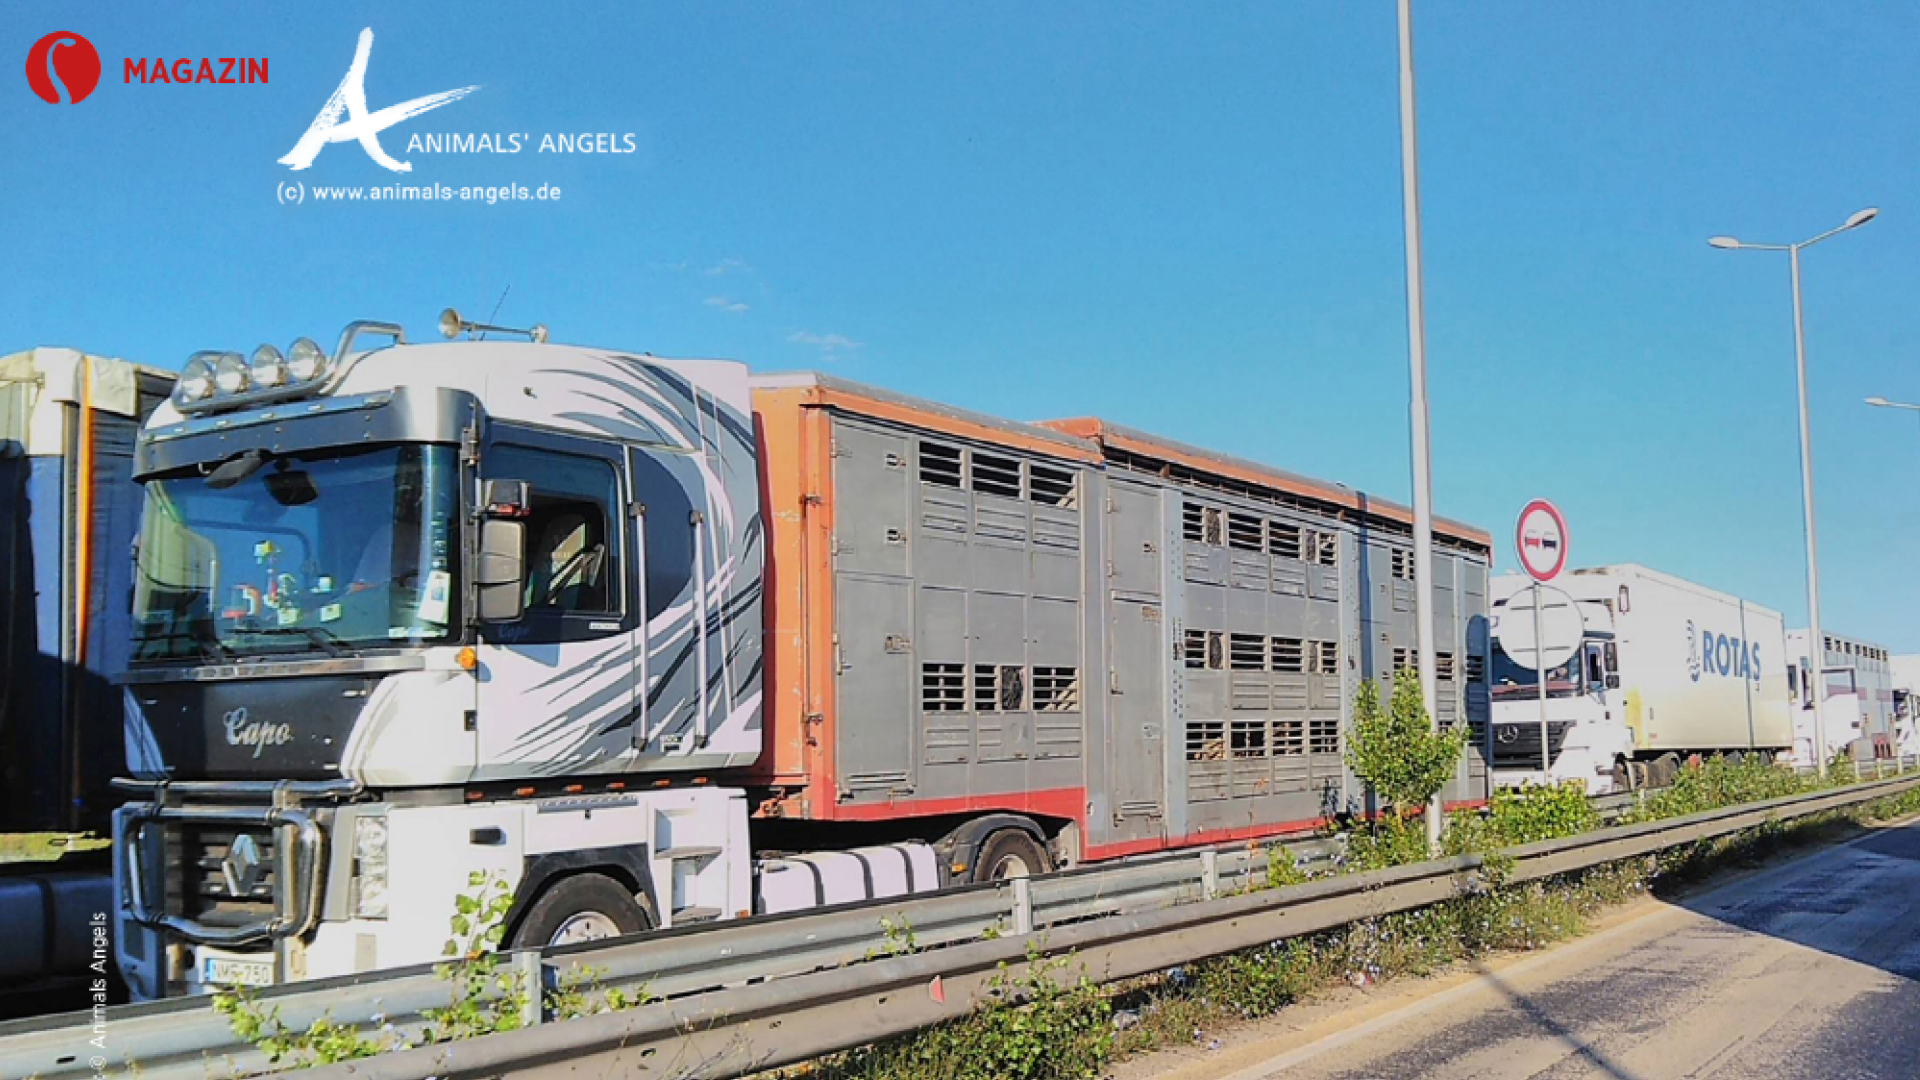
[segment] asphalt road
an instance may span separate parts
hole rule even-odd
[[[1245,1055],[1212,1076],[1234,1080],[1875,1080],[1920,1077],[1920,825],[1908,823],[1774,867],[1674,904],[1650,904],[1644,914],[1599,934],[1476,977],[1309,1044],[1283,1049],[1248,1067]],[[1196,1076],[1192,1061],[1176,1072]]]

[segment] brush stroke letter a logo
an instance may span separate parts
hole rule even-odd
[[[479,89],[477,85],[415,98],[368,114],[364,83],[373,35],[368,27],[361,32],[350,69],[340,85],[322,107],[312,124],[290,152],[277,161],[296,171],[308,169],[326,144],[357,140],[374,162],[391,171],[411,172],[411,162],[396,161],[386,153],[378,140],[379,132],[414,116],[457,100]]]
[[[101,61],[92,44],[79,34],[57,30],[40,38],[30,49],[25,68],[27,79],[34,94],[50,104],[78,103],[88,97],[97,86],[101,72]]]

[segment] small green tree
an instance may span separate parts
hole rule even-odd
[[[1363,680],[1354,702],[1354,718],[1345,756],[1357,776],[1370,787],[1387,806],[1397,812],[1423,805],[1452,779],[1469,735],[1464,725],[1437,732],[1430,729],[1417,672],[1408,668],[1396,673],[1391,697],[1385,709],[1381,708],[1378,689],[1372,680]]]

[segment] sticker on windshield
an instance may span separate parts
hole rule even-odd
[[[419,606],[418,613],[421,620],[432,624],[444,626],[448,618],[450,598],[450,572],[443,570],[434,570],[427,575],[426,589]]]
[[[301,614],[299,608],[288,605],[277,609],[278,624],[282,626],[292,625],[298,622]]]
[[[322,623],[336,621],[342,617],[342,606],[338,603],[330,603],[320,608],[319,616]]]

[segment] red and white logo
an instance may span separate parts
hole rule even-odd
[[[30,49],[25,66],[27,80],[34,94],[50,104],[78,103],[88,97],[98,85],[101,72],[101,62],[95,47],[84,37],[73,32],[57,31],[41,37]]]

